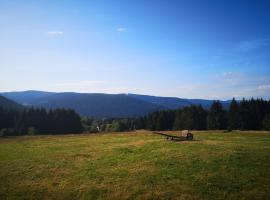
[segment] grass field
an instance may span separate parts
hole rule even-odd
[[[232,132],[228,133],[218,132],[194,132],[195,140],[191,142],[177,142],[167,141],[164,137],[144,131],[133,133],[116,133],[97,135],[38,136],[29,136],[0,139],[0,199],[128,199],[246,199],[270,199],[270,132]]]

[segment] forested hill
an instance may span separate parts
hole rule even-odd
[[[132,117],[141,116],[154,111],[159,110],[166,109],[162,106],[158,105],[137,99],[127,96],[129,95],[121,94],[114,95],[110,94],[97,94],[75,93],[68,92],[62,93],[53,93],[34,91],[27,91],[25,92],[19,92],[3,93],[3,95],[21,104],[29,106],[42,107],[49,109],[64,108],[70,108],[74,110],[81,115],[86,116],[91,116],[100,118],[105,117],[109,118],[112,117]]]
[[[173,97],[163,97],[146,95],[132,94],[127,94],[130,96],[134,98],[138,99],[152,103],[159,105],[168,109],[175,109],[182,108],[187,106],[196,105],[200,105],[205,109],[209,109],[214,101],[215,100],[196,99],[189,99]],[[221,101],[222,104],[225,109],[226,109],[229,107],[231,100],[227,100],[229,101]]]
[[[0,95],[0,108],[11,109],[22,109],[23,107],[23,106],[9,99],[5,98],[5,97]]]
[[[161,110],[176,109],[191,105],[202,105],[203,108],[208,109],[213,102],[212,100],[192,99],[186,99],[170,97],[161,97],[133,94],[112,94],[78,93],[68,92],[60,93],[37,91],[25,91],[23,92],[10,92],[2,93],[2,95],[20,104],[28,106],[43,107],[48,109],[63,108],[71,108],[81,115],[101,118],[108,117],[106,118],[133,117],[141,116],[151,112]],[[226,108],[229,103],[225,101],[221,104]]]

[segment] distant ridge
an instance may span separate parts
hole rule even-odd
[[[142,100],[156,104],[160,105],[168,109],[173,109],[182,108],[186,106],[195,105],[201,105],[203,108],[208,109],[212,104],[214,100],[196,99],[188,99],[173,97],[163,97],[146,95],[132,94],[128,94],[128,95],[138,99]],[[231,101],[232,100],[227,100],[229,101],[221,101],[221,102],[226,109]]]
[[[81,115],[102,118],[119,117],[117,118],[126,117],[134,117],[141,116],[154,111],[161,110],[182,108],[191,105],[201,105],[208,110],[214,100],[192,99],[187,99],[172,97],[162,97],[146,95],[132,94],[113,94],[91,93],[59,92],[61,93],[29,90],[30,91],[14,92],[8,92],[0,93],[7,98],[25,106],[44,107],[48,109],[55,108],[72,108]],[[228,107],[230,101],[222,101],[222,104],[226,107]]]
[[[22,109],[23,107],[23,106],[5,97],[0,95],[0,108],[9,109]]]

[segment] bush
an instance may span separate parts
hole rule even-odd
[[[97,127],[97,125],[91,125],[90,129],[90,133],[98,133],[99,131]]]
[[[27,135],[34,135],[38,134],[38,133],[37,129],[33,127],[29,127],[27,130]]]
[[[228,129],[224,131],[224,133],[228,133],[232,132],[232,129],[228,128]]]
[[[15,135],[15,132],[13,128],[4,128],[0,130],[0,136],[8,136]]]

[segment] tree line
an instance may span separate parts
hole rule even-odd
[[[270,101],[266,101],[262,99],[255,99],[236,101],[234,98],[231,102],[228,110],[225,110],[220,102],[221,101],[214,101],[211,106],[209,110],[205,110],[202,106],[198,105],[199,106],[194,105],[175,110],[158,111],[151,113],[146,116],[137,119],[136,124],[136,128],[141,129],[155,130],[159,131],[164,130],[181,130],[185,129],[194,130],[230,130],[234,129],[245,130],[270,130]]]
[[[233,130],[237,129],[242,130],[270,130],[270,101],[266,101],[262,99],[254,99],[237,101],[233,99],[230,104],[229,108],[226,110],[219,101],[214,101],[208,111],[199,105],[188,106],[181,109],[171,110],[165,110],[153,112],[145,116],[137,118],[99,119],[88,117],[80,117],[73,109],[64,109],[46,110],[42,108],[12,109],[7,109],[0,106],[0,135],[15,135],[54,134],[62,134],[88,132],[86,133],[130,131],[138,129],[144,129],[156,131],[169,130],[181,130],[185,129],[194,130]]]
[[[130,118],[108,118],[100,119],[88,117],[83,117],[82,120],[82,124],[85,132],[91,133],[102,132],[116,132],[131,131],[135,130],[136,124],[136,119]]]
[[[83,129],[80,116],[73,110],[69,109],[58,109],[46,111],[45,109],[41,108],[32,108],[20,110],[2,108],[0,106],[0,135],[24,135],[29,134],[27,135],[42,134],[54,134],[77,133],[82,133]]]

